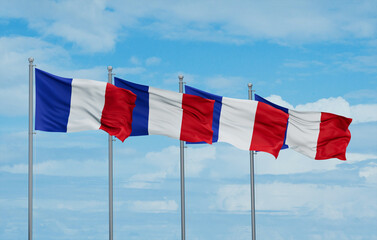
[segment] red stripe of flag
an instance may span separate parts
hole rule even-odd
[[[348,128],[352,121],[352,119],[337,115],[329,113],[322,112],[321,117],[320,130],[317,143],[317,150],[315,159],[322,160],[332,158],[337,158],[341,160],[346,160],[346,149],[350,141],[351,137],[350,132]]]
[[[123,142],[131,133],[132,129],[131,125],[132,121],[132,112],[135,107],[136,95],[129,91],[125,89],[119,88],[111,84],[107,83],[105,95],[105,102],[101,118],[101,124],[100,128],[108,133],[113,136],[115,136]]]
[[[262,102],[258,102],[254,125],[253,134],[250,147],[250,150],[255,150],[267,152],[273,154],[277,158],[280,150],[283,145],[288,118],[288,114],[282,111]]]
[[[181,131],[180,139],[184,141],[193,142],[201,142],[203,141],[212,144],[212,140],[213,132],[212,127],[213,113],[214,103],[215,101],[192,95],[187,94],[183,94],[182,103],[182,107],[183,111]]]

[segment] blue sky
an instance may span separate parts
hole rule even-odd
[[[260,153],[256,154],[256,223],[258,239],[377,239],[377,3],[373,1],[244,1],[110,1],[29,1],[1,1],[0,21],[0,239],[27,239],[27,155],[28,57],[34,57],[37,67],[60,76],[107,81],[107,66],[111,64],[117,77],[160,88],[178,91],[178,74],[183,74],[186,84],[223,96],[247,99],[247,83],[252,82],[257,93],[279,104],[300,110],[327,111],[354,118],[350,128],[352,136],[345,162],[338,160],[315,161],[288,149],[281,152],[277,161],[271,155]],[[108,239],[107,162],[107,134],[101,130],[67,134],[38,132],[35,136],[34,159],[34,239]],[[180,239],[179,141],[162,136],[130,137],[123,143],[116,141],[114,147],[114,239]],[[217,143],[213,145],[189,145],[186,150],[186,223],[187,239],[250,239],[250,209],[249,164],[248,152],[239,150],[227,144]]]

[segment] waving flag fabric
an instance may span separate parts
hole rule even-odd
[[[289,118],[287,127],[285,144],[290,148],[307,156],[313,159],[321,160],[333,158],[337,158],[341,160],[346,160],[346,149],[349,143],[351,136],[350,132],[348,128],[352,121],[352,119],[330,113],[320,112],[309,112],[297,111],[285,108],[270,102],[256,94],[255,95],[255,100],[266,103],[284,112],[289,113]]]
[[[131,92],[108,83],[91,80],[64,78],[37,69],[35,70],[36,82],[36,101],[35,130],[54,132],[74,132],[88,130],[96,130],[101,129],[123,141],[130,135],[131,131],[132,115],[132,111],[135,105],[136,95]]]
[[[213,123],[212,127],[214,132],[212,142],[226,142],[231,144],[238,148],[245,150],[252,150],[268,152],[277,157],[283,144],[288,117],[288,114],[278,110],[264,103],[248,100],[235,99],[214,95],[189,86],[185,86],[185,92],[191,94],[214,100],[215,104],[213,116]]]
[[[162,135],[185,141],[196,142],[203,142],[212,143],[212,120],[214,101],[195,96],[156,88],[137,84],[114,77],[114,81],[116,86],[127,89],[133,92],[137,95],[136,106],[133,113],[132,131],[131,136],[152,135]]]

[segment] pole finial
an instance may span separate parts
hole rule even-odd
[[[248,87],[252,87],[253,86],[252,83],[248,83]]]
[[[177,76],[179,77],[178,78],[181,80],[183,80],[184,76],[181,74]]]
[[[34,59],[33,57],[29,57],[28,59],[29,63],[31,63],[35,60]]]
[[[111,66],[109,66],[107,67],[108,71],[112,71],[113,69],[113,67]]]

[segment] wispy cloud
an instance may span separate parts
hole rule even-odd
[[[373,74],[377,73],[377,55],[361,55],[357,56],[351,56],[345,59],[339,60],[338,63],[341,67],[351,71],[360,72],[371,74]]]
[[[310,184],[295,184],[279,182],[264,184],[256,184],[256,208],[259,214],[275,214],[298,215],[315,214],[317,218],[326,219],[342,219],[350,217],[360,217],[373,218],[377,213],[377,208],[374,202],[373,193],[368,188],[364,188]],[[217,198],[216,209],[232,213],[238,213],[249,214],[250,208],[250,185],[229,185],[221,186],[217,193]]]
[[[246,85],[247,80],[241,77],[231,76],[226,77],[224,76],[215,76],[213,77],[209,77],[205,79],[206,84],[212,89],[223,89],[221,90],[232,88],[234,87],[234,83],[236,83],[240,84],[240,82],[245,82],[245,87]]]
[[[103,176],[107,175],[106,167],[107,169],[107,161],[100,162],[102,161],[87,160],[83,161],[71,160],[50,160],[48,161],[41,162],[33,165],[34,173],[39,175],[58,176],[69,176],[84,177]],[[17,174],[27,174],[28,170],[28,164],[15,164],[13,165],[5,165],[0,167],[0,171],[12,173]]]
[[[6,104],[0,104],[0,115],[11,116],[26,116],[28,112],[28,105],[27,107],[28,99],[28,90],[29,92],[28,86],[24,85],[18,85],[20,86],[15,86],[4,88],[0,88],[0,102],[4,103],[8,103]]]
[[[364,1],[357,4],[350,3],[341,5],[335,2],[293,1],[285,1],[284,4],[279,4],[274,1],[255,2],[240,1],[235,4],[224,1],[210,2],[191,1],[186,3],[162,2],[155,2],[147,7],[139,8],[147,5],[143,2],[125,4],[119,11],[135,19],[139,20],[137,25],[159,32],[163,37],[170,38],[194,38],[207,41],[216,39],[222,41],[231,39],[236,42],[248,41],[258,39],[272,39],[276,42],[286,43],[290,41],[307,42],[326,40],[337,40],[350,37],[363,38],[374,37],[376,33],[376,20],[371,16],[377,6]],[[149,18],[153,21],[142,21],[143,18]],[[175,19],[174,23],[169,19]]]
[[[7,2],[2,8],[1,15],[6,18],[24,19],[28,21],[28,27],[38,32],[42,36],[51,36],[58,37],[74,44],[84,51],[91,52],[99,52],[112,50],[114,46],[118,35],[122,25],[116,20],[114,12],[108,9],[105,1],[86,1],[79,4],[75,1],[53,2],[55,1],[40,1],[37,7],[34,3],[22,0]]]
[[[139,65],[141,62],[139,58],[135,56],[132,56],[129,61],[133,64],[135,65]]]
[[[27,69],[29,57],[33,57],[38,61],[38,65],[51,66],[52,61],[55,64],[62,63],[69,61],[70,57],[67,51],[58,45],[52,44],[38,38],[28,37],[0,37],[0,76],[2,76],[0,81],[2,88],[16,85],[26,82],[28,78]],[[20,71],[20,69],[25,69],[24,71]]]
[[[123,187],[128,188],[137,188],[141,189],[148,188],[155,188],[160,183],[164,181],[168,178],[179,178],[179,147],[174,146],[170,146],[159,151],[147,153],[144,158],[139,160],[143,165],[148,166],[145,173],[134,174],[126,181]],[[186,155],[185,170],[185,176],[188,178],[196,177],[200,176],[207,167],[209,162],[213,161],[216,157],[216,148],[211,146],[205,146],[207,147],[191,148],[187,148],[185,151]]]
[[[360,89],[362,90],[357,90],[346,94],[343,96],[347,99],[359,99],[357,100],[365,99],[375,101],[377,102],[377,88],[376,90],[370,89]]]
[[[294,68],[306,68],[314,66],[324,66],[325,64],[321,62],[313,60],[311,61],[305,61],[291,60],[287,60],[287,61],[283,63],[284,68],[285,67]]]
[[[160,201],[137,201],[131,202],[130,210],[138,212],[154,213],[175,212],[178,210],[178,205],[176,201],[174,200],[164,200]]]
[[[146,59],[145,62],[145,63],[147,66],[158,65],[161,63],[161,59],[157,57],[150,57]]]
[[[85,51],[94,52],[108,51],[113,49],[119,36],[124,34],[124,29],[135,29],[142,31],[154,32],[164,38],[194,40],[216,42],[229,42],[238,44],[266,39],[281,44],[286,44],[291,42],[302,43],[324,41],[338,41],[346,39],[372,39],[376,37],[377,30],[374,16],[377,6],[367,1],[361,1],[357,3],[343,3],[323,1],[304,1],[290,0],[280,4],[274,1],[252,2],[240,0],[236,3],[225,1],[210,2],[204,1],[193,1],[182,3],[167,1],[156,1],[152,3],[148,1],[90,1],[79,4],[72,0],[61,2],[41,2],[38,7],[27,1],[20,0],[7,2],[0,13],[4,18],[15,19],[24,19],[28,20],[28,26],[44,36],[57,36],[78,46]],[[26,11],[33,8],[35,11]]]
[[[351,117],[352,115],[355,119],[355,123],[372,122],[376,122],[377,120],[377,104],[361,104],[359,105],[351,106]]]
[[[119,67],[114,69],[113,72],[119,75],[136,75],[144,73],[147,70],[143,67]]]
[[[362,168],[359,173],[359,176],[365,178],[368,183],[372,184],[376,184],[377,182],[377,164],[375,163],[371,163],[366,167]]]

